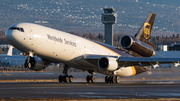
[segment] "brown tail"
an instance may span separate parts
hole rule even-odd
[[[149,13],[149,14],[145,21],[134,37],[135,37],[139,40],[153,47],[154,49],[155,50],[156,50],[156,46],[153,44],[149,42],[149,40],[151,32],[155,18],[156,14],[153,13]]]

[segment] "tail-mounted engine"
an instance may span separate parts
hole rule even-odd
[[[98,63],[98,67],[104,70],[113,71],[117,69],[118,68],[118,64],[116,60],[116,58],[107,57],[103,57],[99,59]]]
[[[156,55],[155,54],[155,50],[149,45],[139,40],[132,36],[126,35],[122,37],[120,41],[120,45],[125,49],[131,50],[135,52],[144,57],[148,57]]]
[[[44,61],[43,60],[39,58],[31,57],[29,56],[26,60],[24,65],[26,69],[27,68],[32,69],[32,70],[39,71],[45,68]]]

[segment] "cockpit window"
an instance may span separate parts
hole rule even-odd
[[[24,29],[19,27],[11,27],[8,29],[13,30],[17,30],[23,32],[24,32]]]

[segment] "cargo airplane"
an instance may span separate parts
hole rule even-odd
[[[156,14],[150,13],[149,14],[145,21],[138,31],[134,36],[126,35],[121,38],[120,42],[121,46],[126,50],[124,51],[109,45],[84,38],[64,32],[50,28],[35,24],[29,23],[18,23],[13,25],[7,30],[5,34],[6,38],[9,42],[11,44],[18,49],[28,56],[24,64],[26,68],[32,69],[37,71],[44,69],[52,63],[64,63],[64,72],[63,70],[64,75],[59,75],[59,82],[73,82],[73,76],[69,76],[67,71],[69,67],[71,67],[85,71],[87,71],[91,74],[86,77],[87,82],[95,82],[95,77],[93,74],[97,72],[107,75],[105,78],[106,83],[120,83],[120,77],[124,77],[131,76],[142,73],[148,71],[150,67],[158,64],[169,63],[173,63],[177,65],[180,60],[180,58],[149,58],[155,54],[156,50],[156,46],[149,41],[150,36]],[[41,57],[37,59],[33,57],[36,56]]]

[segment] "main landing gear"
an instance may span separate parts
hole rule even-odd
[[[119,83],[120,81],[120,77],[118,76],[106,76],[105,78],[105,82],[108,83]]]
[[[86,78],[87,83],[91,83],[89,82],[94,83],[95,82],[95,78],[94,74],[93,76],[94,72],[89,70],[88,72],[92,75],[88,75]]]
[[[59,82],[62,83],[62,82],[67,83],[72,83],[73,81],[73,76],[72,75],[68,76],[68,69],[71,67],[67,65],[64,65],[63,74],[65,75],[60,75],[59,78]]]

